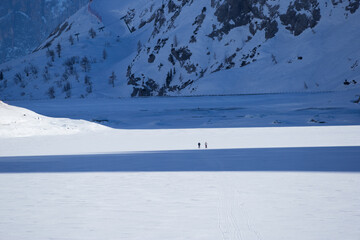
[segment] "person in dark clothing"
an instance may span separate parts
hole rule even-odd
[[[207,150],[208,144],[207,146],[207,142],[205,142],[205,147]]]
[[[198,147],[200,150],[201,145],[200,141],[199,143],[198,141]]]

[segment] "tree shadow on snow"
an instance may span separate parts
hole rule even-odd
[[[0,173],[36,173],[77,172],[160,172],[165,171],[169,172],[218,171],[300,171],[335,172],[360,172],[360,147],[331,147],[327,148],[290,148],[256,149],[211,150],[150,152],[114,154],[58,156],[11,157],[0,157]]]

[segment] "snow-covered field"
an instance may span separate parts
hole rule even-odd
[[[0,175],[0,239],[215,239],[354,239],[358,239],[360,232],[360,165],[358,159],[360,148],[318,148],[278,149],[186,151],[154,153],[109,155],[0,158],[0,168],[4,171]]]
[[[268,95],[179,98],[56,100],[52,101],[8,102],[0,105],[0,215],[0,239],[206,239],[315,239],[360,239],[360,124],[359,105],[350,101],[354,94],[332,93],[316,94]],[[203,149],[205,140],[209,145],[209,149]],[[198,150],[197,142],[202,143],[202,149]],[[27,130],[26,136],[20,134]]]

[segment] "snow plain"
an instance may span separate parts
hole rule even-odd
[[[358,105],[350,101],[354,94],[323,93],[327,94],[245,96],[181,98],[55,100],[51,101],[10,102],[8,107],[21,113],[1,116],[2,121],[8,116],[24,119],[22,107],[37,112],[26,112],[31,120],[16,124],[1,125],[2,134],[0,143],[0,239],[275,239],[357,239],[360,234],[360,134]],[[57,131],[44,133],[40,136],[33,132],[26,137],[18,135],[9,136],[8,128],[31,126],[34,115],[60,126],[66,121],[79,131],[62,134]],[[197,141],[209,143],[209,149],[196,149]],[[108,126],[100,126],[93,123],[99,122]]]

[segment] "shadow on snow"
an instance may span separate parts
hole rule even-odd
[[[330,172],[360,172],[360,147],[340,147],[332,148],[288,148],[254,149],[212,150],[172,151],[160,152],[147,152],[115,154],[83,155],[55,156],[13,157],[0,157],[0,173],[43,173],[47,172],[51,173],[62,172],[153,172],[172,171],[176,172],[197,171],[307,171]]]

